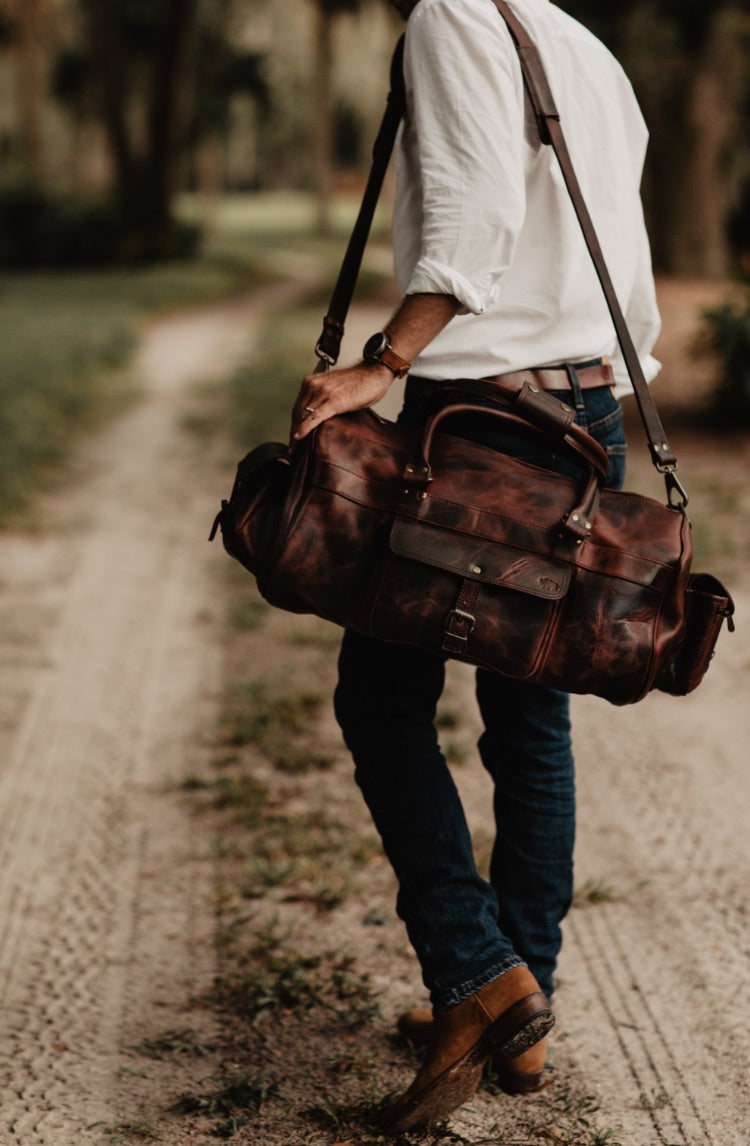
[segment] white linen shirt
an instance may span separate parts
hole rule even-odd
[[[420,0],[407,23],[404,61],[407,107],[396,154],[397,183],[393,227],[395,274],[402,293],[438,293],[456,296],[463,309],[412,363],[413,373],[427,378],[484,377],[520,369],[611,356],[619,395],[631,389],[604,298],[552,148],[540,143],[536,122],[525,94],[516,50],[506,25],[491,0]],[[660,367],[651,354],[660,325],[639,188],[648,135],[629,82],[609,51],[585,28],[546,0],[513,0],[512,6],[538,46],[555,97],[575,169],[596,228],[619,299],[648,380]]]

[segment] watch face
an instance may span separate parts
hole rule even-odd
[[[385,334],[378,332],[370,337],[365,344],[363,351],[363,358],[365,361],[372,360],[377,360],[379,356],[388,346],[388,340]]]

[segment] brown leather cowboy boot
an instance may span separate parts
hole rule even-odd
[[[506,1094],[513,1095],[533,1093],[543,1088],[546,1082],[544,1070],[547,1058],[547,1041],[545,1037],[519,1056],[512,1058],[503,1052],[494,1052],[490,1058],[490,1066],[497,1084]],[[397,1024],[398,1033],[405,1039],[417,1047],[425,1047],[429,1040],[433,1025],[433,1016],[431,1010],[424,1008],[415,1008],[399,1016]]]
[[[439,1120],[471,1098],[478,1086],[485,1061],[498,1050],[513,1060],[543,1039],[554,1023],[554,1016],[534,977],[526,967],[516,967],[502,975],[462,1002],[435,1016],[424,1061],[409,1089],[386,1109],[383,1119],[384,1129],[397,1132]]]

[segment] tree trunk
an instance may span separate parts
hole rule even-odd
[[[313,163],[315,185],[317,229],[323,234],[330,230],[330,205],[333,179],[332,172],[332,122],[333,106],[332,85],[333,49],[333,17],[325,11],[322,4],[316,3],[315,47],[313,65],[313,127],[312,136],[314,152]]]
[[[197,0],[169,0],[160,48],[154,63],[152,92],[149,111],[148,154],[147,164],[150,174],[153,222],[159,229],[168,227],[170,220],[170,207],[175,188],[182,130],[185,122],[186,86],[186,73],[197,8]]]
[[[19,142],[24,164],[39,181],[44,178],[44,160],[42,130],[42,117],[47,94],[49,67],[55,39],[55,25],[54,14],[46,0],[11,0],[8,14],[16,32],[15,71],[15,85],[19,124]]]
[[[684,107],[686,130],[682,132],[684,155],[671,180],[672,220],[667,249],[668,269],[677,274],[702,274],[712,277],[724,277],[729,267],[729,252],[726,225],[727,210],[725,166],[727,149],[735,121],[734,103],[728,78],[732,70],[731,47],[722,33],[721,20],[716,20],[702,54],[691,71]]]
[[[121,27],[108,0],[86,0],[92,49],[97,64],[108,140],[115,167],[118,200],[125,230],[148,246],[159,241],[171,228],[171,208],[184,112],[185,83],[191,39],[195,24],[197,0],[162,0],[163,20],[157,49],[151,64],[151,82],[148,89],[147,126],[144,145],[136,146],[128,121],[130,96]]]

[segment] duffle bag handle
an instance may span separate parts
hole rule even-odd
[[[580,499],[564,516],[561,522],[561,532],[579,545],[590,536],[599,503],[599,490],[607,476],[609,460],[605,450],[580,427],[573,422],[564,433],[539,425],[499,404],[489,406],[463,401],[459,401],[441,407],[425,421],[413,458],[403,470],[404,493],[414,493],[419,500],[428,497],[428,488],[433,479],[431,457],[434,434],[444,419],[458,414],[475,413],[501,420],[509,424],[554,440],[586,465],[587,475]]]
[[[480,381],[468,380],[456,380],[439,386],[441,398],[460,403],[472,402],[475,398],[488,399],[492,404],[491,408],[485,405],[477,408],[485,411],[492,408],[503,409],[520,419],[525,429],[537,430],[577,453],[584,462],[600,473],[602,478],[606,480],[609,469],[609,459],[606,452],[590,434],[575,422],[575,412],[572,408],[530,382],[525,382],[518,390],[508,387],[504,390],[496,382],[489,385]]]

